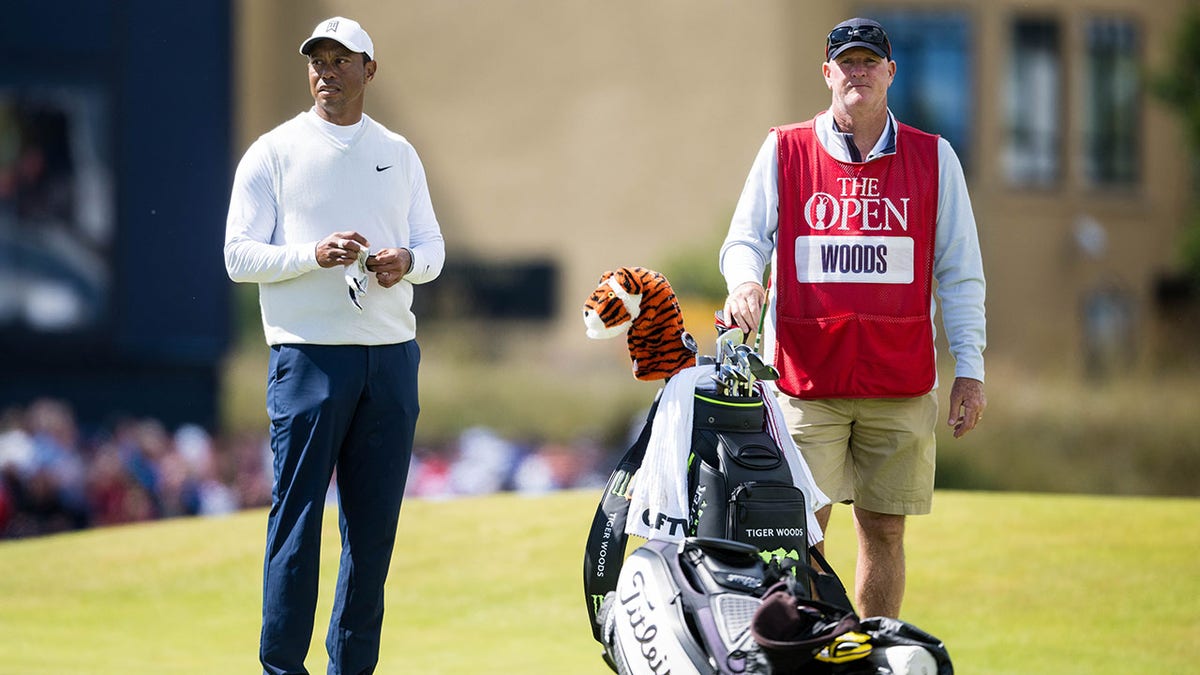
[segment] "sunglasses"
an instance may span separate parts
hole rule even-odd
[[[830,52],[850,42],[864,42],[881,48],[889,58],[891,53],[890,44],[887,36],[881,27],[869,26],[847,26],[835,28],[827,37],[826,58]]]

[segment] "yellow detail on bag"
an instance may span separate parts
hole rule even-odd
[[[829,644],[825,646],[815,658],[820,661],[831,663],[843,663],[864,658],[872,652],[871,637],[867,634],[859,632],[849,632],[839,636]]]

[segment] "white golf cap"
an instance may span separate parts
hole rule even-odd
[[[338,16],[330,18],[319,22],[314,29],[312,35],[302,43],[299,50],[301,54],[307,55],[316,41],[323,39],[330,39],[338,42],[352,51],[365,54],[370,60],[374,59],[373,41],[357,21]]]

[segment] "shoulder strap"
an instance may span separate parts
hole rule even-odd
[[[623,456],[606,484],[593,519],[585,547],[583,574],[585,597],[593,638],[602,643],[602,627],[597,621],[597,614],[606,595],[616,590],[619,574],[624,561],[627,542],[625,523],[629,507],[628,488],[632,477],[642,463],[650,437],[653,422],[663,390],[659,388],[638,437]]]
[[[826,559],[815,545],[809,547],[809,558],[816,565],[811,568],[815,573],[811,579],[813,593],[815,597],[827,603],[853,612],[854,609],[842,582]]]

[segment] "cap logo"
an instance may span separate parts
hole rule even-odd
[[[325,28],[325,32],[337,32],[339,21],[333,20],[328,22]]]

